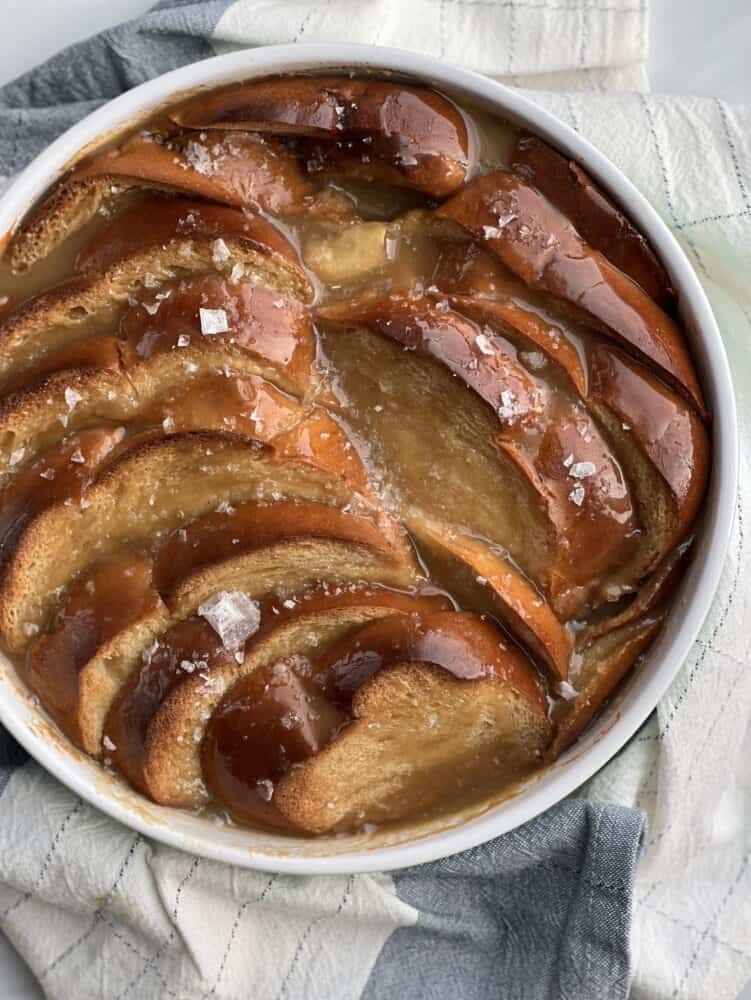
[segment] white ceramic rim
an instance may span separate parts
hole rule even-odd
[[[259,870],[299,874],[345,873],[391,870],[444,857],[490,840],[539,815],[590,778],[623,747],[651,713],[686,658],[711,605],[720,580],[735,512],[738,469],[738,436],[734,392],[725,350],[708,300],[685,254],[651,205],[605,156],[561,121],[525,97],[485,77],[418,54],[397,49],[345,43],[270,46],[230,53],[172,71],[117,97],[66,132],[25,169],[0,200],[0,234],[11,230],[81,149],[103,135],[148,113],[179,93],[269,74],[343,68],[391,71],[434,86],[527,126],[578,160],[620,202],[655,247],[679,293],[682,314],[713,415],[713,471],[697,551],[662,634],[646,659],[644,665],[591,730],[562,760],[527,784],[516,796],[478,815],[409,839],[368,837],[304,841],[262,836],[253,831],[222,831],[207,819],[151,805],[102,778],[103,770],[52,737],[46,717],[27,695],[9,661],[0,654],[0,720],[33,757],[73,791],[115,819],[158,841],[208,858]]]

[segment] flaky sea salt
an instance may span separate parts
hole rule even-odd
[[[547,363],[545,356],[542,352],[534,351],[519,351],[519,358],[525,366],[533,370],[538,370],[544,368]]]
[[[190,165],[199,173],[205,176],[210,176],[216,172],[216,165],[208,149],[194,141],[190,141],[186,146],[184,151],[185,157]]]
[[[66,387],[64,394],[64,398],[68,409],[72,411],[75,407],[83,398],[76,390],[71,387]]]
[[[107,750],[113,752],[117,750],[116,744],[106,735],[102,739],[103,747]]]
[[[230,259],[231,253],[225,241],[221,238],[216,238],[211,245],[213,262],[218,265],[225,262]]]
[[[216,594],[198,608],[198,614],[207,621],[220,637],[225,648],[229,651],[238,650],[260,627],[260,608],[258,603],[252,600],[245,593],[223,591]]]
[[[569,500],[577,506],[581,507],[585,498],[585,491],[582,485],[578,484],[573,488],[569,494]]]
[[[497,409],[498,416],[502,419],[512,419],[515,415],[515,409],[516,395],[511,389],[504,389],[501,393],[501,404]]]
[[[143,302],[143,307],[149,315],[154,316],[158,312],[160,305],[160,301],[156,301],[152,303]]]
[[[245,275],[245,265],[240,262],[236,262],[233,266],[230,276],[231,281],[235,283],[239,282]]]
[[[229,327],[226,313],[224,309],[214,309],[200,308],[199,313],[201,332],[205,335],[213,335],[228,332]]]
[[[25,448],[21,447],[12,451],[9,457],[9,465],[12,467],[16,465],[21,462],[25,454]]]
[[[492,345],[488,337],[484,334],[478,334],[475,338],[475,342],[478,348],[483,355],[491,355],[494,353]]]
[[[596,473],[596,466],[591,462],[585,461],[572,464],[569,470],[569,475],[576,479],[586,478]]]
[[[70,457],[70,461],[77,464],[85,464],[85,458],[80,448],[80,447],[75,449],[72,453]]]
[[[172,433],[175,429],[175,422],[173,418],[167,415],[162,422],[162,426],[165,433]]]
[[[562,463],[565,468],[570,468],[574,460],[574,457],[572,453],[569,453]]]
[[[273,796],[274,792],[274,785],[269,779],[264,779],[256,782],[256,789],[259,795],[264,801],[269,802]]]
[[[180,334],[177,339],[176,345],[180,348],[187,347],[190,343],[190,336],[186,334]]]
[[[571,700],[577,697],[578,693],[574,687],[567,681],[564,680],[559,682],[556,688],[556,693],[566,700]]]

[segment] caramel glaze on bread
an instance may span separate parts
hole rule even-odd
[[[28,216],[0,265],[0,635],[44,707],[68,738],[158,804],[218,810],[234,821],[290,834],[323,834],[424,817],[497,797],[572,746],[658,634],[689,555],[710,466],[706,405],[675,310],[675,294],[658,258],[629,219],[579,166],[539,140],[422,86],[342,74],[253,80],[189,98],[78,162]]]

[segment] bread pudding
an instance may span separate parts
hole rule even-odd
[[[297,834],[351,831],[439,812],[513,787],[571,747],[658,634],[687,559],[709,472],[708,413],[681,327],[669,276],[630,220],[582,169],[540,139],[440,93],[391,78],[290,75],[237,84],[186,98],[82,157],[18,228],[0,264],[0,635],[30,687],[67,738],[156,803],[216,811],[232,822]]]

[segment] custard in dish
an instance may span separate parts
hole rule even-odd
[[[67,737],[157,803],[216,810],[238,823],[301,833],[355,830],[435,812],[509,788],[571,746],[658,633],[689,549],[709,470],[708,415],[662,264],[628,219],[579,167],[538,139],[435,92],[397,81],[345,76],[277,76],[184,99],[78,162],[22,224],[0,263],[0,634],[30,686]]]

